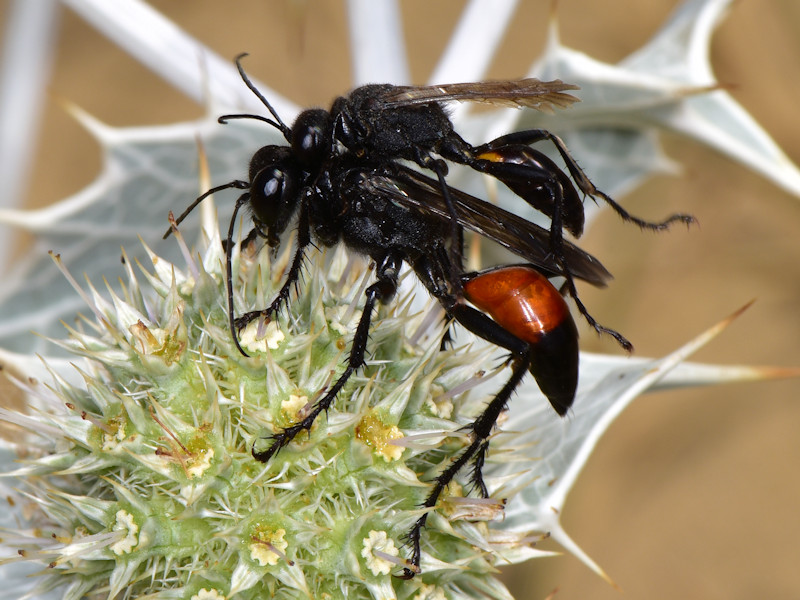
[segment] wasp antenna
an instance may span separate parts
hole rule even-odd
[[[249,54],[241,53],[235,59],[235,63],[242,79],[247,86],[265,106],[276,120],[276,123],[271,123],[279,129],[287,140],[290,141],[291,130],[283,121],[269,102],[254,85],[245,72],[241,64],[241,60]],[[266,122],[272,122],[268,120]]]
[[[236,180],[213,188],[205,192],[195,199],[174,222],[170,221],[170,227],[163,236],[162,239],[167,239],[171,234],[174,228],[176,228],[204,199],[213,194],[220,191],[231,188],[242,189],[247,189],[251,186],[248,182],[240,180]]]
[[[248,114],[242,113],[244,114],[229,114],[220,116],[217,120],[219,124],[227,124],[230,120],[241,119],[251,119],[264,122],[283,132],[282,126],[273,120],[262,115]]]
[[[241,346],[236,325],[234,313],[234,304],[232,267],[233,239],[233,233],[237,215],[242,206],[249,202],[250,198],[249,192],[245,192],[237,201],[232,214],[226,239],[226,278],[228,307],[229,327],[234,345],[243,356],[250,357]]]

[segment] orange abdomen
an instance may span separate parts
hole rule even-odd
[[[505,329],[520,338],[531,343],[537,343],[544,335],[553,330],[570,318],[569,309],[564,299],[546,277],[531,267],[523,266],[506,266],[481,273],[464,283],[464,290],[467,299],[478,308],[489,315]]]

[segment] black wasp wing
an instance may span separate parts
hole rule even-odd
[[[461,226],[496,242],[510,251],[535,265],[552,274],[563,274],[563,269],[553,257],[549,231],[521,217],[452,187],[448,187]],[[394,163],[390,169],[361,171],[361,186],[367,193],[382,195],[397,203],[411,207],[444,220],[450,220],[450,213],[443,197],[439,182],[407,167]],[[597,286],[605,286],[612,276],[596,258],[563,239],[563,255],[572,276]]]
[[[514,80],[446,84],[437,86],[394,86],[383,93],[377,101],[380,108],[392,108],[430,103],[441,103],[453,101],[467,101],[519,107],[526,107],[552,113],[554,108],[564,108],[580,100],[565,91],[570,90],[578,90],[579,86],[565,83],[560,80],[544,81],[533,78],[526,79]]]

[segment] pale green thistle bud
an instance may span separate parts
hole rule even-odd
[[[378,310],[371,333],[368,365],[350,380],[327,415],[263,465],[252,457],[250,448],[268,444],[269,433],[296,422],[342,368],[360,312],[364,284],[373,274],[357,259],[345,269],[346,253],[311,256],[295,296],[278,318],[268,323],[257,319],[241,332],[241,343],[251,357],[239,354],[228,331],[221,246],[216,238],[203,257],[180,269],[151,254],[155,271],[136,275],[129,264],[127,288],[109,301],[93,290],[87,300],[95,317],[57,343],[88,360],[80,367],[83,386],[61,381],[41,392],[47,410],[24,417],[31,434],[31,454],[17,474],[25,475],[39,526],[21,546],[27,559],[46,563],[41,589],[66,584],[65,598],[140,597],[202,599],[285,597],[290,598],[455,598],[480,596],[479,589],[507,598],[503,585],[493,579],[497,561],[488,520],[502,519],[502,501],[469,499],[456,482],[443,497],[423,533],[422,573],[407,582],[395,577],[405,565],[405,537],[439,468],[469,441],[459,429],[480,411],[482,398],[466,404],[468,381],[494,362],[491,348],[440,351],[441,321],[412,313],[406,296]],[[241,311],[262,307],[281,284],[282,264],[251,245],[242,251],[234,279],[236,303]]]

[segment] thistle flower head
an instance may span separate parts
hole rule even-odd
[[[240,355],[227,332],[220,246],[216,238],[204,256],[178,269],[152,254],[152,272],[141,275],[127,259],[128,281],[110,302],[94,291],[86,300],[95,316],[74,329],[61,345],[86,360],[67,373],[54,355],[50,359],[54,384],[20,381],[31,402],[25,414],[0,407],[0,419],[29,432],[13,445],[22,462],[13,473],[3,473],[0,484],[18,476],[17,491],[2,494],[26,520],[9,525],[11,511],[0,511],[2,564],[23,561],[43,565],[36,590],[26,593],[5,585],[0,597],[29,598],[58,587],[62,598],[188,598],[337,597],[406,598],[509,597],[493,576],[493,564],[542,554],[528,548],[527,529],[543,530],[597,571],[603,573],[561,529],[557,514],[599,436],[633,397],[650,387],[714,383],[788,374],[788,370],[676,366],[712,335],[706,334],[659,361],[583,356],[578,409],[563,422],[547,415],[543,398],[514,401],[507,431],[527,430],[527,440],[506,432],[492,441],[490,490],[506,499],[504,533],[489,529],[505,511],[501,500],[477,501],[454,482],[431,514],[423,537],[423,573],[408,583],[392,578],[407,552],[403,538],[442,462],[465,445],[458,430],[477,414],[486,395],[464,396],[489,358],[485,351],[438,352],[438,334],[401,299],[377,316],[369,346],[370,363],[351,380],[325,418],[263,466],[249,454],[272,432],[296,421],[342,368],[360,307],[362,275],[337,256],[312,263],[288,312],[272,322],[254,321],[239,337],[250,358]],[[729,1],[685,2],[654,39],[618,66],[601,63],[560,44],[555,27],[535,74],[544,79],[557,77],[583,87],[581,104],[546,126],[562,135],[600,188],[615,196],[652,172],[674,169],[662,152],[651,129],[658,124],[719,149],[791,190],[800,190],[798,170],[714,79],[705,49]],[[96,185],[51,211],[3,211],[0,221],[35,232],[39,243],[25,276],[5,279],[2,356],[6,367],[10,348],[28,352],[31,326],[52,335],[51,324],[74,313],[58,278],[48,279],[42,249],[56,247],[84,260],[72,268],[90,272],[95,281],[116,262],[116,247],[135,232],[156,243],[165,209],[195,185],[196,173],[177,166],[193,164],[196,138],[215,149],[218,182],[237,177],[255,149],[269,142],[269,132],[205,123],[153,129],[113,129],[85,115],[80,119],[103,146],[108,164]],[[173,83],[211,95],[219,106],[240,106],[240,79],[215,61],[196,61],[207,51],[150,9],[106,10],[102,3],[72,2],[72,9],[97,13],[90,21],[172,75]],[[432,81],[480,81],[512,13],[489,3],[471,3]],[[400,45],[401,33],[391,3],[360,3],[354,12],[356,83],[378,80],[408,82],[400,56],[390,70],[382,50]],[[285,267],[248,249],[237,268],[236,303],[240,311],[266,306]],[[468,117],[461,106],[452,114],[464,139],[487,140],[510,131],[543,127],[537,116],[515,111]],[[18,51],[8,55],[36,60],[40,52]],[[297,108],[285,103],[277,112],[287,117]],[[281,98],[259,86],[277,107]],[[27,172],[11,166],[9,177]],[[19,69],[37,72],[17,59]]]
[[[340,251],[313,256],[287,309],[273,321],[255,320],[240,335],[249,358],[238,352],[228,331],[222,249],[216,238],[204,255],[179,268],[152,254],[152,273],[126,262],[128,279],[123,293],[106,300],[94,290],[88,301],[93,314],[58,344],[86,360],[79,366],[80,384],[59,379],[51,386],[32,389],[43,404],[35,414],[3,416],[27,428],[27,458],[13,474],[25,478],[24,500],[32,505],[31,529],[5,543],[25,558],[45,565],[39,590],[66,584],[65,598],[337,598],[453,598],[509,594],[492,576],[498,557],[488,521],[502,517],[502,503],[469,499],[458,484],[445,494],[423,535],[422,573],[409,582],[392,577],[404,567],[405,539],[438,468],[469,441],[459,430],[479,412],[481,403],[467,401],[463,392],[491,359],[491,349],[440,351],[441,319],[412,314],[408,294],[377,312],[369,344],[370,360],[339,394],[334,407],[264,465],[250,455],[274,431],[298,421],[343,366],[360,313],[364,284],[372,272]],[[250,244],[241,251],[234,284],[237,305],[247,311],[264,306],[279,288],[285,263]],[[513,559],[515,542],[504,538],[502,546]]]

